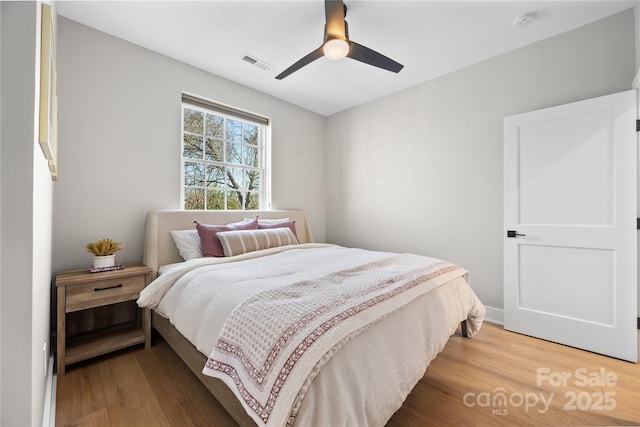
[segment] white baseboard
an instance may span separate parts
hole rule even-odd
[[[49,359],[47,374],[43,414],[42,427],[55,427],[56,397],[57,376],[53,374],[54,364],[54,358],[52,354]]]
[[[487,306],[485,305],[486,313],[485,321],[491,323],[502,325],[504,325],[504,310]]]

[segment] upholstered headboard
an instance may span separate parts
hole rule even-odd
[[[221,225],[241,221],[246,218],[253,218],[257,215],[262,219],[269,219],[288,218],[296,223],[296,231],[300,243],[313,243],[313,237],[304,212],[300,210],[241,211],[210,211],[196,210],[176,211],[162,210],[160,211],[151,211],[147,214],[145,232],[145,240],[143,262],[152,269],[152,277],[156,277],[158,268],[164,265],[183,261],[170,233],[171,230],[195,229],[194,219],[203,224],[212,224]]]

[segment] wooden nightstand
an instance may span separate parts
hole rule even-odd
[[[83,330],[79,333],[67,332],[79,329],[73,323],[84,310],[100,310],[122,303],[134,306],[140,292],[150,281],[151,269],[143,265],[127,265],[124,269],[109,272],[89,273],[85,270],[64,271],[56,276],[57,300],[57,375],[62,376],[65,372],[65,367],[70,364],[144,342],[146,349],[150,348],[150,333],[151,321],[149,309],[141,309],[136,306],[133,320],[101,327],[95,330]],[[104,312],[99,315],[105,317]]]

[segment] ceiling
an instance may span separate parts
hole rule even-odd
[[[405,69],[396,74],[346,58],[338,61],[321,58],[282,80],[276,80],[275,76],[323,43],[324,5],[323,0],[255,1],[57,1],[57,10],[60,15],[212,73],[326,116],[438,77],[503,53],[578,27],[634,6],[635,1],[369,1],[346,0],[350,38],[403,64]],[[246,53],[273,67],[265,70],[242,60]],[[513,21],[527,13],[535,13],[535,19],[529,25],[515,26]]]

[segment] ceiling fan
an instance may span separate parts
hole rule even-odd
[[[295,63],[274,78],[280,80],[312,62],[320,57],[325,56],[330,59],[340,59],[346,57],[380,68],[397,73],[404,67],[395,61],[375,51],[357,43],[349,39],[347,20],[345,20],[347,9],[342,0],[325,0],[325,8],[326,22],[324,32],[324,41],[322,45]]]

